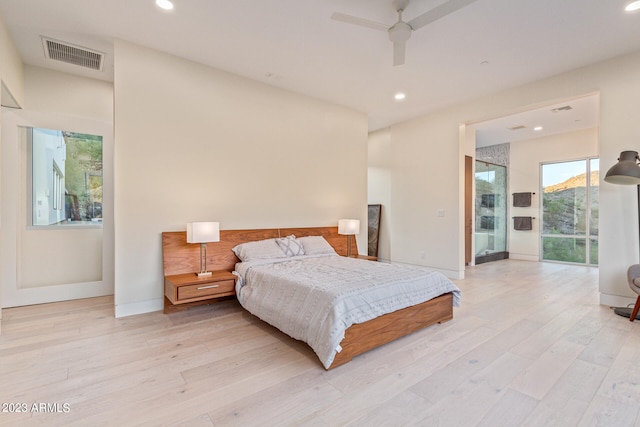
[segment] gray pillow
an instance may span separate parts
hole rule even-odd
[[[306,255],[304,250],[301,243],[297,241],[296,237],[293,235],[282,238],[277,238],[276,242],[280,248],[288,257],[295,256]]]

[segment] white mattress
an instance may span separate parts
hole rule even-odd
[[[239,277],[236,287],[239,302],[248,311],[292,337],[305,342],[313,349],[326,369],[331,365],[347,328],[353,324],[365,322],[381,315],[424,302],[446,293],[453,292],[453,306],[460,306],[460,291],[450,280],[440,273],[420,267],[382,263],[333,255],[321,256],[305,256],[236,263],[236,273]]]

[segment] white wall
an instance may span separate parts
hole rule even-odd
[[[389,160],[391,137],[388,129],[384,129],[369,134],[368,141],[368,204],[382,204],[379,235],[378,259],[381,261],[391,261],[390,244],[390,229],[389,225],[392,212],[391,205],[391,165]]]
[[[16,107],[23,103],[23,64],[11,39],[1,15],[0,17],[0,105],[9,105]],[[0,185],[2,184],[1,177],[2,168],[1,164],[3,156],[2,147],[2,128],[4,120],[4,109],[0,113]],[[2,332],[1,324],[3,302],[2,289],[3,285],[1,275],[0,277],[0,336]],[[0,214],[0,238],[1,240],[5,227]],[[0,246],[0,260],[3,255],[2,249]],[[0,197],[0,210],[2,207],[3,203]]]
[[[8,99],[3,99],[1,105],[7,105],[18,106],[23,105],[24,97],[24,85],[23,66],[22,61],[10,37],[2,16],[0,16],[0,80],[7,90],[6,92],[3,87],[2,94]]]
[[[1,174],[2,182],[0,218],[2,218],[3,230],[0,240],[1,249],[0,270],[4,307],[113,294],[113,217],[111,213],[113,204],[112,136],[113,89],[111,83],[28,66],[25,70],[25,93],[24,108],[20,110],[7,110],[3,112]],[[26,199],[26,158],[25,145],[21,144],[18,126],[27,126],[66,130],[103,136],[103,156],[104,172],[103,181],[105,217],[102,228],[53,230],[31,229],[27,227]]]
[[[460,129],[461,120],[454,114],[443,112],[391,126],[390,134],[391,188],[391,204],[393,212],[391,219],[391,252],[393,261],[430,267],[439,270],[451,278],[462,278],[464,261],[463,231],[464,181],[464,153],[461,149],[461,141],[466,141],[465,129]]]
[[[509,258],[535,261],[539,260],[540,250],[540,202],[541,198],[540,177],[540,164],[549,162],[564,161],[598,156],[598,128],[590,129],[517,142],[510,145],[510,168],[508,172],[508,176],[511,193],[522,192],[535,192],[531,207],[510,207],[510,216],[531,216],[537,219],[533,221],[533,231],[516,231],[509,227]]]
[[[640,82],[637,78],[640,67],[640,54],[636,53],[589,66],[550,78],[474,100],[439,112],[395,125],[391,127],[391,144],[395,166],[391,181],[393,212],[391,227],[393,231],[391,249],[394,259],[448,269],[460,275],[464,274],[463,203],[460,196],[463,192],[464,168],[460,166],[465,150],[465,139],[460,137],[459,124],[478,122],[553,103],[600,92],[600,164],[604,171],[614,163],[622,150],[640,150],[640,137],[637,125],[640,120]],[[632,294],[626,282],[626,268],[638,260],[637,205],[633,203],[635,188],[607,184],[600,181],[600,290],[602,303],[617,305],[626,301]],[[443,208],[446,214],[444,218],[435,217],[434,210]],[[419,251],[426,251],[426,260],[420,260]]]
[[[117,41],[115,45],[115,202],[116,238],[115,283],[116,315],[120,316],[161,309],[163,300],[161,232],[184,230],[188,221],[219,220],[223,229],[336,225],[339,218],[357,218],[366,224],[367,210],[367,118],[365,114],[272,87],[129,43]],[[359,233],[358,244],[360,251],[366,250],[366,233]]]

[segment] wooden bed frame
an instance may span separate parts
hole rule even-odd
[[[355,324],[348,328],[341,343],[342,351],[337,354],[329,369],[339,366],[348,362],[355,356],[436,323],[441,323],[453,319],[452,294],[448,293],[423,303],[390,313],[360,324]],[[231,249],[238,244],[246,242],[292,235],[299,237],[317,235],[323,236],[334,248],[339,255],[347,256],[347,236],[339,235],[336,227],[312,227],[307,228],[258,229],[252,230],[220,230],[220,242],[207,244],[207,270],[223,270],[232,271],[239,260]],[[187,244],[185,232],[162,232],[163,266],[165,276],[199,271],[199,245]],[[195,304],[208,304],[214,300],[204,300]],[[351,244],[355,244],[355,238]]]

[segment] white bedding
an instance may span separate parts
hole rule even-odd
[[[332,255],[321,256],[305,256],[243,262],[236,264],[236,271],[239,277],[236,287],[239,302],[248,311],[292,337],[310,345],[326,368],[331,365],[347,328],[353,324],[365,322],[381,315],[424,302],[449,292],[453,292],[453,306],[460,306],[460,291],[451,281],[439,272],[411,266],[381,263]]]

